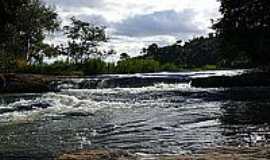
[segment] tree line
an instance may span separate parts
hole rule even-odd
[[[219,62],[219,50],[220,42],[218,38],[213,34],[209,34],[209,36],[207,37],[197,37],[190,40],[186,42],[182,42],[181,40],[178,40],[175,44],[163,47],[159,47],[156,43],[152,44],[146,48],[143,49],[143,53],[146,53],[140,57],[145,59],[153,59],[158,61],[162,64],[173,65],[177,66],[181,68],[197,68],[202,67],[208,65],[217,65]]]

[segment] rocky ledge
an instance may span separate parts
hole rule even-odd
[[[55,160],[138,160],[135,158],[137,157],[132,155],[127,152],[118,150],[113,151],[111,150],[87,150],[89,151],[84,150],[86,151],[82,151],[67,153],[62,155],[57,159]]]
[[[246,73],[242,75],[234,76],[216,76],[200,78],[194,78],[191,85],[195,87],[211,88],[226,87],[224,88],[231,87],[255,87],[266,86],[270,86],[270,72],[252,72],[250,73]]]
[[[43,75],[23,74],[13,74],[9,73],[11,74],[0,74],[0,93],[37,93],[46,92],[50,91],[50,85],[49,85],[52,79],[52,77]]]
[[[227,148],[218,148],[205,150],[193,155],[134,155],[127,153],[129,152],[121,151],[96,150],[82,151],[74,152],[61,155],[57,160],[151,160],[206,160],[265,160],[270,159],[270,148],[268,147],[259,147],[243,148],[229,147]]]

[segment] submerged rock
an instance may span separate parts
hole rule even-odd
[[[67,113],[63,113],[63,115],[67,116],[70,117],[68,116],[75,117],[83,117],[94,116],[94,114],[93,113],[83,112],[65,112]]]

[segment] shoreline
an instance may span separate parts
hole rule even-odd
[[[103,149],[97,150],[83,150],[67,153],[61,154],[63,155],[58,156],[56,160],[151,160],[207,160],[256,160],[263,160],[270,159],[270,146],[265,146],[263,147],[229,147],[211,148],[206,150],[202,150],[201,152],[194,154],[172,155],[154,155],[148,154],[150,155],[144,154],[132,154],[126,151],[120,150],[107,150]]]

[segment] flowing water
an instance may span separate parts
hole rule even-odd
[[[270,103],[270,88],[265,87],[235,88],[195,88],[189,85],[192,78],[225,75],[231,76],[241,74],[243,71],[214,71],[208,72],[143,74],[129,75],[107,75],[95,77],[79,78],[71,78],[65,77],[53,84],[61,92],[36,94],[16,94],[0,96],[1,103],[0,108],[0,155],[1,159],[49,159],[65,151],[102,148],[127,150],[133,153],[154,154],[176,154],[196,152],[204,148],[223,146],[248,146],[268,144],[270,133],[269,123]]]

